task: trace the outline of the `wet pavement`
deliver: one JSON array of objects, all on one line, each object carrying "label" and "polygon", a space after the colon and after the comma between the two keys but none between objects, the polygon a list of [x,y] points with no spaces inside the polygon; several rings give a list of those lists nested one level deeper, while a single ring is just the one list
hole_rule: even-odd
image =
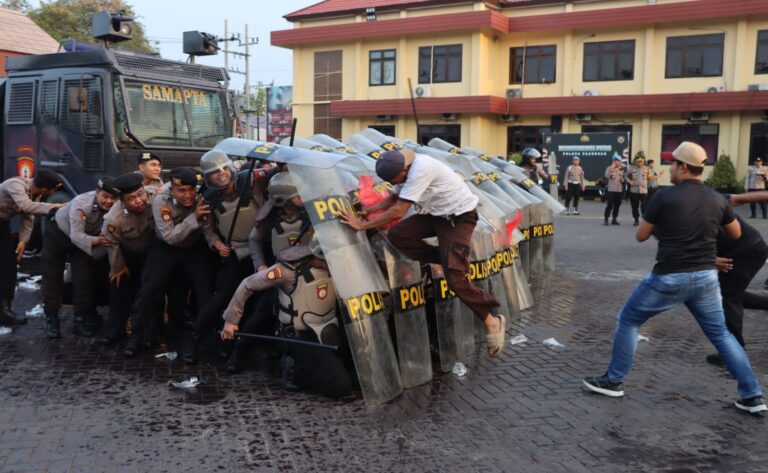
[{"label": "wet pavement", "polygon": [[[278,378],[268,369],[252,369],[233,377],[224,373],[223,362],[211,358],[195,367],[153,357],[164,348],[127,361],[116,350],[71,337],[71,309],[63,309],[65,339],[53,343],[43,338],[40,317],[0,338],[0,472],[232,472],[534,472],[768,472],[768,419],[742,414],[733,407],[737,385],[725,370],[706,364],[703,358],[713,350],[684,308],[657,317],[641,330],[650,340],[640,343],[633,370],[625,381],[626,397],[614,400],[583,391],[580,378],[605,371],[616,313],[637,281],[652,267],[655,243],[636,244],[627,204],[622,210],[623,226],[603,228],[600,203],[582,203],[582,216],[556,218],[557,271],[554,276],[533,281],[536,305],[508,329],[508,337],[523,333],[530,341],[507,348],[500,358],[491,360],[479,350],[465,377],[445,374],[385,405],[369,409],[358,395],[339,401],[281,391]],[[768,329],[764,312],[747,311],[745,331],[750,357],[763,385],[768,385]],[[13,309],[23,313],[39,303],[39,290],[20,288]],[[204,382],[196,390],[185,392],[166,385],[195,375]],[[553,349],[540,343],[553,336],[566,347]],[[753,288],[760,288],[768,273],[765,269],[754,279]],[[755,225],[766,237],[768,224],[760,219]],[[21,268],[29,273],[35,267],[33,260]]]}]

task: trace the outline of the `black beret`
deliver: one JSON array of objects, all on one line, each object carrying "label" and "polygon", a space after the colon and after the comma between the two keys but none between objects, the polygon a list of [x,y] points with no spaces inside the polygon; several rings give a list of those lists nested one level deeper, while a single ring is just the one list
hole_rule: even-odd
[{"label": "black beret", "polygon": [[191,167],[180,167],[172,170],[169,174],[170,180],[172,184],[177,186],[186,185],[197,186],[202,179],[202,173]]},{"label": "black beret", "polygon": [[121,192],[113,186],[114,181],[115,179],[109,176],[103,176],[98,180],[97,185],[97,189],[102,190],[118,198]]},{"label": "black beret", "polygon": [[140,158],[140,163],[144,163],[148,162],[152,160],[156,160],[159,162],[161,162],[160,158],[156,155],[152,153],[147,152],[143,152]]},{"label": "black beret", "polygon": [[122,194],[129,194],[143,187],[143,177],[140,173],[133,172],[125,174],[118,177],[112,182],[112,186]]},{"label": "black beret", "polygon": [[36,187],[52,189],[61,186],[63,182],[58,174],[50,170],[46,169],[39,169],[34,177],[33,182]]}]

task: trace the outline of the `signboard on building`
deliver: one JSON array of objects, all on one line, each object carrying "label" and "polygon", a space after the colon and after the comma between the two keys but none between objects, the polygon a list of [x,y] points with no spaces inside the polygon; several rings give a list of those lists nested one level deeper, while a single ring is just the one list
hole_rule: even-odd
[{"label": "signboard on building", "polygon": [[579,156],[587,180],[594,181],[603,177],[605,170],[611,162],[614,155],[618,154],[626,166],[629,159],[629,149],[631,138],[630,133],[585,133],[581,134],[552,133],[543,135],[543,154],[548,154],[550,159],[554,153],[561,173],[565,172],[566,167],[570,165],[574,156]]},{"label": "signboard on building", "polygon": [[267,121],[267,141],[272,142],[278,142],[285,138],[290,136],[293,116],[292,111],[293,95],[292,86],[273,86],[266,89]]}]

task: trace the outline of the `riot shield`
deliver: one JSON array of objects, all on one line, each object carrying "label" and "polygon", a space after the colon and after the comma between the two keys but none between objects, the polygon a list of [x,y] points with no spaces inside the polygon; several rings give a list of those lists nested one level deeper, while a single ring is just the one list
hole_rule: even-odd
[{"label": "riot shield", "polygon": [[542,229],[542,242],[543,264],[543,269],[546,274],[554,274],[555,268],[555,253],[554,230],[554,216],[551,210],[547,206],[544,210],[543,220],[544,222]]},{"label": "riot shield", "polygon": [[475,340],[474,329],[474,314],[461,302],[453,291],[449,288],[441,266],[434,264],[430,265],[432,281],[440,366],[442,372],[450,372],[456,362],[468,363],[474,351]]},{"label": "riot shield", "polygon": [[515,306],[516,314],[509,305],[502,274],[499,260],[497,256],[501,254],[502,249],[499,239],[499,232],[484,232],[483,236],[486,249],[488,274],[488,287],[489,291],[496,299],[500,305],[497,309],[497,313],[505,315],[508,318],[515,317],[519,318],[519,310],[516,303]]},{"label": "riot shield", "polygon": [[364,161],[370,170],[375,170],[375,162],[376,160],[362,153],[353,147],[324,134],[315,134],[310,137],[310,140],[328,147],[334,149],[336,152],[357,157]]},{"label": "riot shield", "polygon": [[[478,225],[473,233],[470,248],[470,270],[467,278],[475,285],[486,292],[490,292],[489,282],[488,261],[489,255],[485,242],[485,238],[483,234],[486,230],[481,227],[480,221],[478,221]],[[474,316],[474,331],[476,340],[485,340],[486,331],[484,323],[479,317]]]},{"label": "riot shield", "polygon": [[355,148],[360,152],[374,159],[377,159],[386,151],[360,134],[354,134],[345,141]]},{"label": "riot shield", "polygon": [[426,301],[425,290],[421,276],[420,264],[402,255],[380,232],[370,240],[377,255],[386,265],[393,303],[398,358],[402,383],[405,389],[421,385],[430,381],[432,377],[432,369],[429,337],[425,307]]},{"label": "riot shield", "polygon": [[[343,320],[365,402],[370,405],[379,405],[402,393],[402,383],[395,353],[384,312],[385,308],[383,292],[388,292],[389,288],[378,267],[369,243],[364,233],[354,231],[339,221],[340,211],[352,209],[344,184],[336,168],[322,169],[305,164],[294,163],[288,165],[321,245],[338,293],[343,302]],[[298,150],[299,154],[312,151]]]}]

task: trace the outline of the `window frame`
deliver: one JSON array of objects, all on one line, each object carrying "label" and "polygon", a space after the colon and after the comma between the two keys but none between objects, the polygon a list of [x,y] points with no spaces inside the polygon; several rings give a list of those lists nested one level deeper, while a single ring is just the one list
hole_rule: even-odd
[{"label": "window frame", "polygon": [[[397,79],[397,48],[389,48],[391,49],[371,50],[369,52],[369,67],[368,71],[369,79],[369,86],[389,86],[396,85]],[[393,74],[392,82],[388,83],[384,81],[384,64],[387,62],[392,62]],[[374,62],[379,63],[380,65],[380,83],[373,83],[373,73],[372,69]],[[384,53],[392,52],[395,55],[391,58],[384,57]],[[372,58],[373,53],[381,53],[382,57],[376,59]]]},{"label": "window frame", "polygon": [[[455,44],[422,46],[418,50],[418,84],[424,84],[451,83],[460,83],[463,79],[463,44],[459,43]],[[443,80],[435,80],[436,72],[437,68],[435,66],[437,56],[436,51],[438,50],[443,51],[439,56],[444,58],[446,78]],[[458,79],[451,79],[449,76],[451,60],[456,58],[458,56]],[[422,75],[422,60],[427,58],[430,62],[429,77],[425,80]],[[458,48],[458,55],[451,52],[449,48]],[[424,56],[423,51],[429,51],[429,56]]]},{"label": "window frame", "polygon": [[[509,76],[509,84],[548,84],[555,83],[557,79],[557,44],[547,44],[545,45],[523,46],[516,46],[510,47],[509,56],[510,63]],[[517,59],[519,51],[522,51],[525,58],[525,63],[522,68],[527,76],[529,68],[528,60],[536,60],[539,80],[535,81],[531,81],[525,80],[525,77],[517,77]],[[547,58],[553,57],[551,81],[543,81],[543,74],[541,73],[542,65],[542,58]],[[541,51],[547,48],[552,48],[553,52],[551,54]],[[531,55],[532,50],[537,54]],[[523,59],[521,56],[520,60],[522,63]]]},{"label": "window frame", "polygon": [[[669,36],[666,39],[665,56],[665,79],[677,79],[707,77],[723,77],[725,45],[725,33],[707,33],[709,34],[693,35]],[[691,41],[698,38],[703,40],[708,37],[713,38],[718,37],[721,39],[720,46],[720,62],[719,73],[713,74],[704,74],[704,70],[705,52],[709,44],[697,45],[688,45],[685,41]],[[673,50],[680,50],[682,56],[681,75],[671,75],[669,70],[670,44],[670,40],[675,40],[679,39],[684,42],[680,48],[675,47]],[[701,58],[702,74],[696,75],[686,74],[689,68],[686,59],[688,49],[701,48]]]},{"label": "window frame", "polygon": [[[754,75],[761,75],[768,74],[768,29],[763,30],[757,30],[756,47],[755,66]],[[761,43],[764,50],[764,54],[766,58],[764,69],[760,70],[758,66],[759,64],[758,60],[760,57]]]},{"label": "window frame", "polygon": [[[418,135],[419,139],[426,145],[427,144],[424,140],[424,134],[434,137],[439,137],[457,147],[461,147],[461,137],[462,129],[461,124],[452,124],[428,123],[428,124],[419,124]],[[444,133],[438,133],[436,129],[443,128]],[[444,132],[450,130],[457,132],[449,134]],[[456,143],[450,139],[455,136],[457,138]]]},{"label": "window frame", "polygon": [[[661,124],[661,147],[660,151],[673,151],[683,141],[688,141],[696,143],[700,145],[706,149],[706,144],[702,144],[702,136],[715,136],[713,151],[714,156],[707,155],[707,160],[704,166],[709,166],[713,165],[717,162],[720,136],[720,124],[714,123],[698,124],[694,123],[674,124]],[[717,128],[717,134],[701,134],[701,126],[713,126]],[[673,146],[666,146],[671,149],[665,149],[665,143],[668,137],[677,137],[677,143]],[[660,159],[660,164],[665,165],[669,165],[672,161]],[[694,127],[698,128],[695,137],[689,130]],[[677,133],[671,131],[672,128],[680,129]]]},{"label": "window frame", "polygon": [[[616,40],[585,43],[583,47],[582,78],[582,82],[602,82],[625,81],[630,81],[635,79],[636,39],[628,39],[626,40]],[[621,72],[619,59],[623,55],[628,53],[620,50],[621,46],[627,44],[631,44],[631,76],[627,78],[620,77]],[[601,78],[602,66],[602,56],[611,54],[614,58],[614,78]],[[590,57],[595,57],[597,62],[597,70],[595,79],[588,79],[586,75],[587,73],[587,62]],[[592,46],[597,46],[597,53],[588,53],[588,48]],[[603,51],[609,45],[613,45],[615,51]]]}]

